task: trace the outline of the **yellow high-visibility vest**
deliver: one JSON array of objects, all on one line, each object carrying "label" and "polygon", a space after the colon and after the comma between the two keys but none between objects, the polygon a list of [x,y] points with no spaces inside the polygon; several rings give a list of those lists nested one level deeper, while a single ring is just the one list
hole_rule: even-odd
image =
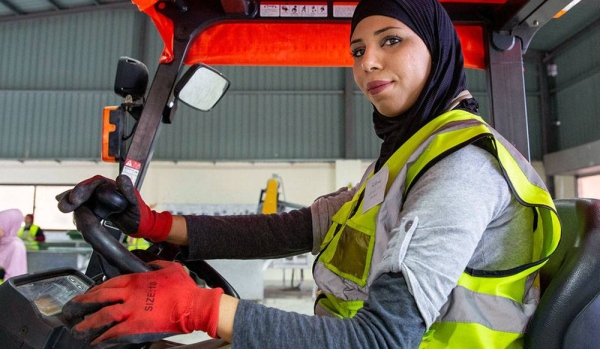
[{"label": "yellow high-visibility vest", "polygon": [[[531,287],[537,275],[536,271],[544,265],[557,246],[560,239],[560,224],[553,201],[539,177],[523,157],[500,135],[477,116],[462,110],[453,110],[434,119],[407,141],[384,165],[388,167],[389,175],[385,196],[404,198],[416,178],[427,169],[429,165],[467,144],[486,141],[488,151],[495,156],[512,191],[519,202],[534,209],[539,223],[528,232],[534,235],[534,256],[530,263],[507,271],[488,273],[481,271],[465,270],[459,279],[457,287],[451,292],[447,304],[452,304],[452,309],[442,314],[431,326],[422,340],[421,348],[497,348],[520,347],[527,322],[535,307],[536,290]],[[333,222],[321,245],[321,252],[317,258],[314,270],[315,281],[320,288],[328,290],[318,297],[315,308],[318,313],[324,313],[343,318],[353,317],[363,305],[368,296],[368,279],[372,266],[380,262],[372,259],[377,235],[388,233],[378,230],[376,225],[381,203],[363,212],[361,197],[364,193],[367,181],[363,180],[359,189],[351,201],[344,204],[332,218]],[[389,192],[392,187],[405,188],[402,193]],[[391,186],[396,181],[403,181],[404,186]],[[460,321],[454,320],[457,313],[461,314]],[[373,177],[373,172],[366,179]]]}]

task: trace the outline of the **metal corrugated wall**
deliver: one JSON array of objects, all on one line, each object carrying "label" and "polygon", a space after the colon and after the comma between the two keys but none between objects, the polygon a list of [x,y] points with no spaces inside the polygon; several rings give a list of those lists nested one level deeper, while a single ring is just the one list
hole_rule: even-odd
[{"label": "metal corrugated wall", "polygon": [[486,73],[482,70],[478,70],[468,69],[464,72],[466,73],[468,89],[473,96],[479,103],[479,112],[483,119],[489,121],[489,97],[487,93],[487,86]]},{"label": "metal corrugated wall", "polygon": [[225,66],[217,68],[231,80],[230,90],[212,111],[204,113],[180,105],[174,124],[163,127],[160,143],[156,147],[155,158],[191,160],[217,160],[334,159],[343,157],[342,133],[344,120],[343,69],[308,68],[238,67]]},{"label": "metal corrugated wall", "polygon": [[334,159],[342,157],[341,130],[343,111],[343,97],[337,93],[254,93],[234,92],[225,96],[211,112],[205,113],[180,108],[173,124],[163,127],[160,141],[156,148],[155,159],[205,160],[255,160],[296,159],[300,160],[319,159]]},{"label": "metal corrugated wall", "polygon": [[47,18],[30,21],[9,22],[0,24],[0,62],[0,87],[4,90],[99,90],[106,89],[113,83],[116,64],[120,55],[131,54],[134,45],[132,19],[136,12],[128,11],[108,11]]},{"label": "metal corrugated wall", "polygon": [[600,28],[596,27],[594,31],[577,41],[572,43],[569,48],[555,57],[554,61],[557,65],[558,73],[555,79],[555,88],[550,92],[556,97],[557,105],[556,115],[559,122],[558,130],[560,149],[565,149],[594,141],[600,139],[600,118],[598,114],[600,110]]},{"label": "metal corrugated wall", "polygon": [[[99,159],[101,109],[105,105],[114,105],[121,102],[112,91],[117,61],[120,56],[127,56],[145,61],[152,75],[163,46],[153,25],[140,12],[128,10],[112,10],[0,24],[0,107],[3,136],[0,140],[0,158],[33,159]],[[329,68],[232,67],[216,67],[232,80],[230,91],[214,109],[208,113],[196,112],[181,104],[173,125],[164,125],[157,144],[154,159],[185,160],[329,160],[345,157],[345,68]],[[353,143],[357,159],[369,159],[377,156],[380,141],[374,134],[371,120],[372,106],[354,87],[352,120],[356,133]],[[480,102],[482,116],[487,119],[488,111],[486,77],[483,71],[467,70],[469,89]],[[530,90],[530,77],[527,81],[531,138],[537,145],[539,130],[536,90]],[[533,159],[538,158],[539,146],[532,145]]]},{"label": "metal corrugated wall", "polygon": [[100,136],[102,105],[115,104],[112,94],[105,91],[71,91],[0,91],[0,98],[2,129],[0,139],[0,158],[25,160],[30,159],[54,159],[58,160],[73,159],[100,159]]},{"label": "metal corrugated wall", "polygon": [[47,18],[30,21],[8,22],[0,25],[0,116],[3,134],[0,138],[0,158],[11,159],[99,159],[100,131],[103,105],[112,105],[120,101],[111,91],[118,59],[121,54],[131,54],[133,45],[132,21],[135,11],[108,11]]},{"label": "metal corrugated wall", "polygon": [[379,153],[379,149],[382,142],[375,134],[374,131],[372,119],[373,107],[360,91],[356,91],[353,97],[356,131],[355,140],[354,144],[357,150],[357,157],[363,159],[376,158]]}]

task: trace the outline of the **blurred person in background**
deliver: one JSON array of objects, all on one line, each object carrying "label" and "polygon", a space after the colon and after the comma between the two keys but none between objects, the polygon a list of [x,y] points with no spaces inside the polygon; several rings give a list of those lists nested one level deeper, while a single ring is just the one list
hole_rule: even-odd
[{"label": "blurred person in background", "polygon": [[45,242],[45,236],[43,231],[38,225],[34,224],[34,218],[33,214],[27,214],[24,219],[24,223],[18,232],[18,237],[22,239],[25,243],[27,249],[34,250],[39,250],[39,242]]},{"label": "blurred person in background", "polygon": [[24,243],[17,235],[23,221],[23,215],[21,211],[17,209],[10,209],[8,210],[0,211],[0,266],[4,271],[5,274],[3,279],[6,280],[11,277],[27,273],[27,265],[26,248]]}]

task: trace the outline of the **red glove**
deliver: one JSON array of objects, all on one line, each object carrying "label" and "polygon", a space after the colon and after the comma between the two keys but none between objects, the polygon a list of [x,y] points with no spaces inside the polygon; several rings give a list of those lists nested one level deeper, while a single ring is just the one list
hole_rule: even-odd
[{"label": "red glove", "polygon": [[138,190],[134,187],[129,177],[120,174],[115,181],[99,175],[97,175],[78,184],[72,189],[58,195],[57,197],[59,210],[65,213],[72,212],[80,206],[96,199],[95,193],[96,189],[103,185],[108,185],[119,191],[127,200],[129,204],[126,210],[122,212],[110,214],[107,218],[124,233],[137,238],[146,238],[154,242],[164,241],[168,237],[172,224],[172,216],[170,212],[166,211],[158,213],[150,208],[143,200],[140,195]]},{"label": "red glove", "polygon": [[64,317],[71,322],[79,322],[72,330],[76,338],[88,340],[93,339],[92,345],[108,346],[118,344],[127,344],[152,342],[170,336],[200,330],[208,333],[212,337],[216,339],[220,300],[223,290],[219,288],[211,289],[199,288],[186,272],[181,265],[175,262],[156,261],[149,264],[163,269],[149,272],[123,275],[109,280],[72,299],[63,308]]}]

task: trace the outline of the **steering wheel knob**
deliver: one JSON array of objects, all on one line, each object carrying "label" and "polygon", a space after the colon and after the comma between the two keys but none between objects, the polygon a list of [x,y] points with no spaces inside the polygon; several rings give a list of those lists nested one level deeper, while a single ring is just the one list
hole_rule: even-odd
[{"label": "steering wheel knob", "polygon": [[92,203],[92,211],[100,218],[107,219],[110,214],[124,211],[127,207],[128,203],[127,199],[120,193],[119,193],[114,185],[109,182],[98,187],[95,192],[97,200]]}]

